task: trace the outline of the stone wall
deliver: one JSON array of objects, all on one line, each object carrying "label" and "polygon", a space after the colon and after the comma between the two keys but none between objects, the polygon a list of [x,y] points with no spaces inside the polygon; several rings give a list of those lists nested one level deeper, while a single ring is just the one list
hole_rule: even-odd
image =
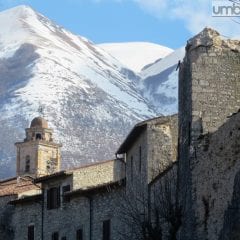
[{"label": "stone wall", "polygon": [[178,133],[178,116],[176,115],[166,117],[162,117],[152,121],[148,125],[147,135],[148,143],[147,141],[148,151],[148,182],[152,181],[155,177],[161,173],[166,169],[174,162],[177,160],[177,155]]},{"label": "stone wall", "polygon": [[17,197],[13,195],[11,196],[0,197],[0,239],[11,240],[13,239],[14,235],[14,230],[12,224],[12,217],[14,213],[14,209],[13,206],[8,205],[7,203],[12,200],[16,198]]},{"label": "stone wall", "polygon": [[[33,141],[31,142],[18,143],[17,146],[17,175],[31,174],[41,176],[41,175],[50,174],[54,172],[54,171],[58,171],[60,170],[61,156],[59,148],[59,146],[51,143],[40,141]],[[30,156],[30,170],[29,172],[25,172],[26,162],[26,156]],[[48,165],[51,168],[47,168]]]},{"label": "stone wall", "polygon": [[115,189],[108,191],[110,192],[100,193],[96,194],[93,198],[93,223],[92,221],[93,227],[93,235],[92,240],[97,240],[102,239],[103,229],[103,221],[108,220],[110,220],[111,229],[110,232],[111,232],[110,237],[111,240],[121,240],[126,239],[125,236],[125,231],[126,231],[125,227],[129,227],[131,226],[126,226],[124,222],[122,221],[121,220],[121,205],[120,203],[122,194],[124,194],[124,189],[122,188],[123,189],[117,188],[119,189]]},{"label": "stone wall", "polygon": [[74,170],[73,173],[73,189],[84,188],[95,186],[106,183],[110,182],[114,182],[123,179],[125,176],[125,163],[121,160],[110,160],[112,161],[108,161],[94,164]]},{"label": "stone wall", "polygon": [[[179,134],[180,138],[179,143],[179,169],[181,196],[181,201],[184,211],[183,224],[181,234],[181,239],[187,240],[202,239],[207,239],[199,232],[203,222],[199,221],[199,200],[205,207],[205,213],[207,218],[210,205],[206,191],[202,187],[202,197],[198,196],[196,188],[207,181],[211,176],[212,169],[207,167],[208,163],[212,161],[211,157],[206,158],[206,161],[202,161],[202,151],[198,148],[199,138],[203,137],[205,149],[207,150],[211,141],[208,137],[227,121],[227,117],[238,110],[240,106],[240,73],[239,69],[240,57],[240,41],[222,40],[220,36],[216,31],[207,28],[195,37],[189,40],[186,49],[186,55],[180,68],[179,79]],[[220,178],[216,174],[215,178]],[[212,240],[217,238],[208,238]],[[208,178],[205,177],[207,172]],[[203,166],[202,162],[206,163]]]},{"label": "stone wall", "polygon": [[89,239],[89,200],[84,197],[79,197],[78,199],[74,199],[66,203],[62,203],[60,208],[47,210],[45,203],[44,214],[44,239],[51,239],[53,233],[58,231],[60,237],[67,237],[67,239],[76,239],[76,231],[82,228],[83,232],[84,239]]},{"label": "stone wall", "polygon": [[196,150],[196,156],[195,160],[197,164],[192,170],[193,179],[192,184],[194,196],[193,199],[194,202],[193,207],[195,210],[195,219],[197,227],[196,232],[198,239],[216,239],[227,240],[239,239],[235,236],[240,236],[240,216],[239,212],[240,190],[239,184],[240,166],[240,115],[239,113],[230,119],[214,133],[204,135],[198,142]]},{"label": "stone wall", "polygon": [[136,127],[135,134],[138,133],[134,140],[129,147],[126,153],[126,201],[130,207],[126,207],[126,215],[134,215],[135,220],[129,220],[129,224],[134,225],[132,230],[133,234],[129,233],[128,238],[131,239],[141,239],[142,235],[135,234],[142,231],[141,221],[149,221],[150,213],[149,205],[151,201],[150,197],[151,188],[149,188],[149,183],[159,175],[166,170],[176,161],[177,155],[177,140],[178,136],[177,123],[177,115],[167,117],[161,117],[149,120]]},{"label": "stone wall", "polygon": [[32,225],[35,227],[35,240],[42,240],[42,230],[44,234],[43,239],[51,239],[54,232],[58,232],[60,238],[65,237],[68,239],[76,239],[76,234],[77,230],[82,229],[83,233],[83,239],[98,240],[102,238],[103,228],[103,221],[110,220],[111,238],[113,240],[118,240],[122,239],[123,227],[122,229],[123,224],[118,216],[119,212],[119,199],[122,193],[122,188],[118,187],[118,188],[106,189],[97,193],[81,194],[72,196],[69,202],[61,202],[60,208],[48,210],[46,204],[46,193],[45,195],[44,210],[42,215],[42,201],[19,204],[15,206],[12,224],[14,227],[15,238],[11,238],[9,239],[23,240],[27,239],[28,227]]},{"label": "stone wall", "polygon": [[14,236],[15,237],[10,240],[27,240],[28,232],[28,227],[30,226],[34,226],[34,230],[35,240],[42,240],[42,206],[41,201],[37,202],[33,202],[29,203],[17,204],[14,208],[14,212],[12,220],[12,226],[14,230]]}]

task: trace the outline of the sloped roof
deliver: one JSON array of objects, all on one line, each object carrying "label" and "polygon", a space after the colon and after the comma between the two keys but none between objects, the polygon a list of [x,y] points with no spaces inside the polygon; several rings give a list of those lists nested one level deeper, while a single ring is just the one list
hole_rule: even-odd
[{"label": "sloped roof", "polygon": [[0,197],[2,197],[12,195],[17,195],[28,191],[35,190],[39,190],[40,186],[37,185],[37,186],[32,183],[32,179],[28,177],[19,177],[21,178],[14,177],[16,178],[12,178],[0,181]]},{"label": "sloped roof", "polygon": [[170,116],[162,116],[146,120],[135,125],[128,135],[124,141],[120,146],[116,153],[117,154],[123,154],[127,152],[134,142],[146,128],[148,124],[155,123],[164,123],[174,118],[177,118],[177,114]]},{"label": "sloped roof", "polygon": [[126,179],[125,178],[118,181],[109,182],[105,183],[90,187],[86,188],[81,188],[68,192],[67,191],[64,195],[69,197],[81,195],[84,196],[88,196],[92,194],[95,194],[101,192],[110,191],[116,188],[122,187],[126,185],[125,184]]}]

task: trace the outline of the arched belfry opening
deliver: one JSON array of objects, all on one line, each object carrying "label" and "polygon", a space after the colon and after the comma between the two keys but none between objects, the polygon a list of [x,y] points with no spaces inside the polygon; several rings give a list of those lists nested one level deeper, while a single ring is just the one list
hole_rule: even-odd
[{"label": "arched belfry opening", "polygon": [[36,140],[41,140],[42,138],[42,137],[41,133],[36,133]]}]

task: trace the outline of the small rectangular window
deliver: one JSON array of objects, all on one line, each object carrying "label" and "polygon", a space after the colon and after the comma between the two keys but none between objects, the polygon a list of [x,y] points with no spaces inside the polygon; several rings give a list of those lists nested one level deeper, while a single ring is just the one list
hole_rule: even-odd
[{"label": "small rectangular window", "polygon": [[70,198],[66,196],[64,196],[64,192],[65,193],[70,191],[70,185],[65,185],[67,186],[63,186],[62,189],[63,198],[63,202],[70,202]]},{"label": "small rectangular window", "polygon": [[83,240],[83,230],[82,229],[78,229],[76,232],[76,240]]},{"label": "small rectangular window", "polygon": [[34,225],[30,225],[32,226],[28,226],[28,240],[34,240]]},{"label": "small rectangular window", "polygon": [[141,173],[142,163],[142,149],[140,145],[139,150],[139,170]]},{"label": "small rectangular window", "polygon": [[190,147],[191,141],[191,122],[188,122],[188,144]]},{"label": "small rectangular window", "polygon": [[110,220],[105,220],[107,221],[103,221],[103,236],[102,240],[110,240]]},{"label": "small rectangular window", "polygon": [[28,173],[30,172],[30,157],[31,156],[27,155],[25,161],[25,172]]},{"label": "small rectangular window", "polygon": [[59,233],[58,232],[54,232],[52,235],[52,240],[59,240]]},{"label": "small rectangular window", "polygon": [[60,207],[60,187],[53,187],[55,188],[51,188],[47,190],[47,209],[55,209]]},{"label": "small rectangular window", "polygon": [[131,172],[130,171],[131,177],[131,181],[133,181],[133,156],[131,156],[130,167],[131,168],[130,170]]}]

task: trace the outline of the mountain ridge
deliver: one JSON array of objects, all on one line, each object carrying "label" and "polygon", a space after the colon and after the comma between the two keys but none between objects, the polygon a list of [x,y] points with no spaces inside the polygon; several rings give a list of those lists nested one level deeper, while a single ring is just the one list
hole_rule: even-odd
[{"label": "mountain ridge", "polygon": [[107,43],[97,44],[103,49],[108,52],[114,57],[128,68],[137,73],[140,73],[145,66],[149,64],[151,64],[157,60],[157,59],[166,57],[168,55],[173,52],[173,50],[167,47],[158,44],[147,42],[123,42],[121,43]]},{"label": "mountain ridge", "polygon": [[[0,122],[2,126],[0,132],[0,178],[14,176],[15,168],[15,152],[14,143],[24,139],[24,129],[28,127],[32,119],[38,115],[38,109],[42,108],[51,128],[55,131],[54,138],[63,144],[62,152],[63,168],[67,168],[85,164],[91,162],[99,161],[113,158],[117,149],[130,130],[137,122],[160,115],[164,112],[168,114],[167,110],[162,111],[159,107],[159,101],[166,99],[165,95],[151,95],[148,87],[153,85],[150,80],[150,84],[143,84],[145,79],[141,75],[127,68],[110,54],[84,37],[74,35],[26,5],[1,12],[0,21],[4,26],[0,31],[0,73],[2,77],[0,83]],[[155,87],[161,89],[161,81],[157,81]]]}]

